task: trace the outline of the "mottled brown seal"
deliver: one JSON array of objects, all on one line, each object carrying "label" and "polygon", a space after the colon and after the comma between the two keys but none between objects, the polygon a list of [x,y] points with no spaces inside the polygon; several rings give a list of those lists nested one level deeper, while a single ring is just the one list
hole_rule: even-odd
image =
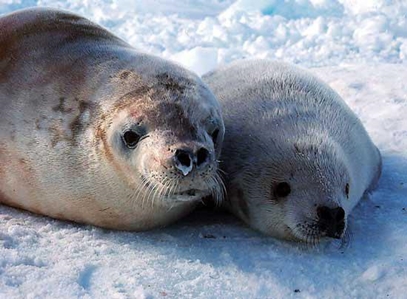
[{"label": "mottled brown seal", "polygon": [[228,201],[226,205],[238,216],[254,228],[275,237],[315,243],[325,237],[341,238],[344,234],[347,223],[347,217],[366,191],[370,191],[376,184],[381,174],[381,156],[359,120],[336,92],[304,70],[287,64],[262,60],[249,60],[234,63],[214,71],[203,77],[221,103],[226,130],[226,135],[221,157],[222,167],[227,174]]},{"label": "mottled brown seal", "polygon": [[141,53],[103,28],[79,16],[63,11],[48,9],[30,9],[0,17],[0,202],[40,214],[109,228],[129,230],[143,230],[168,224],[189,212],[202,197],[210,193],[220,194],[220,184],[217,174],[217,162],[223,138],[224,128],[219,105],[213,95],[196,75],[175,64],[153,56]]}]

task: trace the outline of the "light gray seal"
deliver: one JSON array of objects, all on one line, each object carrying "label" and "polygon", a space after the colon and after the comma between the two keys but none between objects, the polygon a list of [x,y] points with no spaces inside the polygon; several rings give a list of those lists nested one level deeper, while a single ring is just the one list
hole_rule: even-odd
[{"label": "light gray seal", "polygon": [[213,193],[219,195],[221,190],[217,168],[224,132],[224,128],[219,105],[212,93],[196,75],[173,63],[138,51],[106,30],[84,18],[67,12],[50,9],[28,9],[0,17],[0,202],[9,205],[52,217],[109,228],[127,230],[144,230],[169,224],[191,211],[203,196]]},{"label": "light gray seal", "polygon": [[247,60],[233,63],[212,72],[203,77],[220,102],[223,110],[226,133],[221,160],[221,167],[226,173],[226,183],[228,194],[228,200],[225,205],[252,227],[271,236],[314,244],[326,237],[339,238],[343,237],[347,226],[347,217],[364,194],[374,188],[381,174],[381,155],[369,137],[361,122],[335,91],[328,86],[304,70],[288,64],[263,60]]}]

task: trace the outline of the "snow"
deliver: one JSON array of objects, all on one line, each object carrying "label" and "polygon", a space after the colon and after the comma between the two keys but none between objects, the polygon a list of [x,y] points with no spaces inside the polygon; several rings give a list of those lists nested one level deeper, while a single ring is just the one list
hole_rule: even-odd
[{"label": "snow", "polygon": [[256,0],[178,0],[133,1],[127,0],[74,0],[62,1],[40,0],[0,0],[0,14],[31,6],[51,6],[75,11],[105,26],[139,49],[174,60],[201,74],[221,64],[245,57],[271,58],[296,63],[309,68],[338,92],[358,115],[383,155],[383,175],[378,188],[369,198],[363,199],[350,218],[351,242],[343,247],[337,241],[310,248],[272,239],[255,232],[230,215],[202,210],[167,228],[142,233],[116,232],[49,219],[0,205],[0,298],[271,298],[405,298],[407,293],[407,100],[407,2],[384,0]]}]

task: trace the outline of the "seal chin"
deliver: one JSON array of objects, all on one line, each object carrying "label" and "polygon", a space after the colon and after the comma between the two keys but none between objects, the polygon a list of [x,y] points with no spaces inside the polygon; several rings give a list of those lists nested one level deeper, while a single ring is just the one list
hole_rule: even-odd
[{"label": "seal chin", "polygon": [[288,240],[300,242],[305,243],[311,245],[315,245],[319,244],[322,240],[337,239],[342,239],[345,234],[345,230],[340,233],[336,233],[333,235],[328,231],[321,230],[317,228],[313,227],[309,227],[305,228],[300,224],[296,224],[294,228],[287,226],[286,233]]},{"label": "seal chin", "polygon": [[323,237],[321,234],[317,233],[316,234],[312,233],[306,233],[296,230],[291,230],[289,234],[288,235],[290,236],[289,240],[297,242],[304,243],[308,245],[314,246],[320,243]]}]

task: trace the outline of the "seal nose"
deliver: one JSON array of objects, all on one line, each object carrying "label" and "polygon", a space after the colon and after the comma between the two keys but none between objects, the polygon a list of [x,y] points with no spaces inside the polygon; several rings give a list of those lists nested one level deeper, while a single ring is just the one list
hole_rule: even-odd
[{"label": "seal nose", "polygon": [[332,208],[322,206],[317,209],[317,214],[319,218],[318,222],[320,229],[326,231],[326,235],[333,238],[340,239],[344,231],[345,225],[345,212],[342,207]]},{"label": "seal nose", "polygon": [[209,151],[205,148],[201,147],[194,153],[192,149],[177,149],[174,156],[174,163],[176,168],[182,172],[184,176],[188,175],[193,169],[194,167],[198,168],[202,168],[208,164],[210,160],[210,155]]},{"label": "seal nose", "polygon": [[197,151],[196,160],[197,167],[202,167],[209,163],[209,151],[206,149],[202,147]]}]

